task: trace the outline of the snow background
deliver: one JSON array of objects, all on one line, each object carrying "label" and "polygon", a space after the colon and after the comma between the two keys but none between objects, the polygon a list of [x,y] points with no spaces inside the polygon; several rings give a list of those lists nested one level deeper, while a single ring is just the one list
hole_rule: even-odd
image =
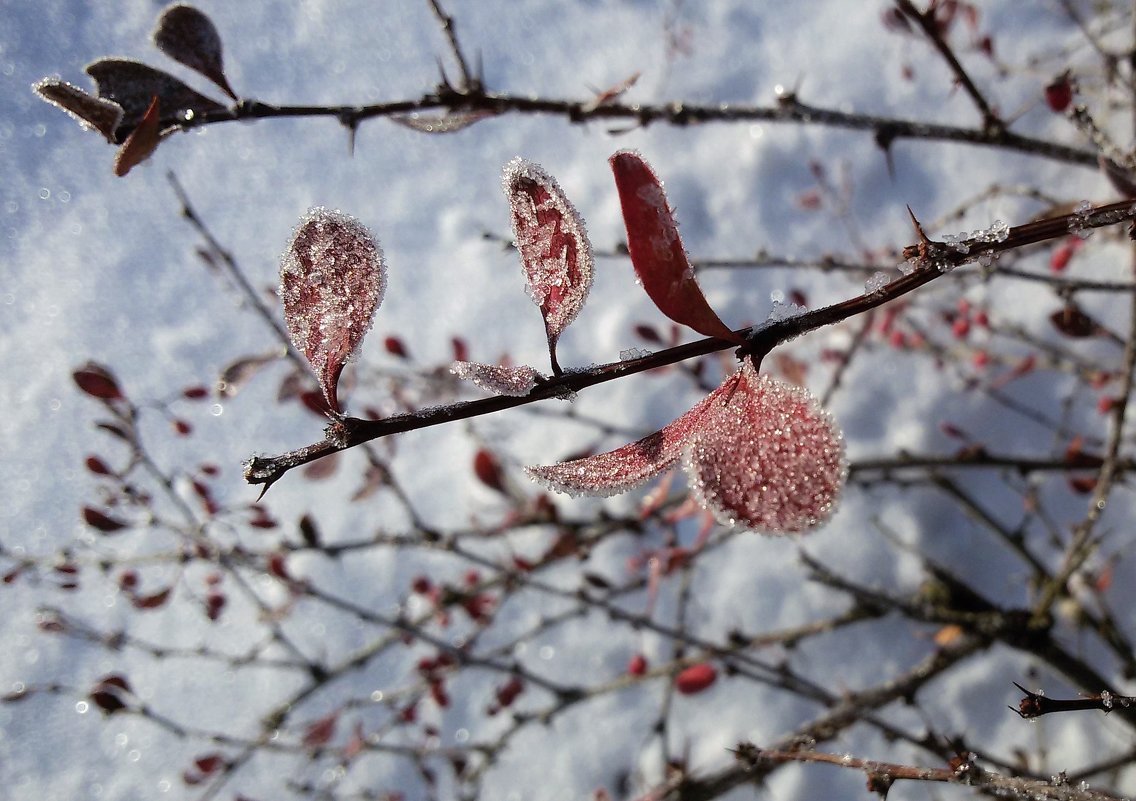
[{"label": "snow background", "polygon": [[[332,120],[278,120],[214,126],[166,141],[152,160],[123,180],[111,175],[112,149],[30,94],[30,84],[48,74],[86,86],[82,66],[103,55],[135,57],[210,89],[148,44],[161,3],[7,2],[0,40],[0,207],[3,211],[0,374],[0,543],[18,554],[48,555],[76,540],[100,549],[78,512],[97,496],[83,458],[111,447],[92,428],[98,407],[74,389],[70,372],[88,359],[110,365],[132,398],[167,397],[181,387],[210,382],[233,359],[273,348],[270,334],[195,258],[198,235],[182,220],[164,171],[174,170],[201,216],[258,287],[275,284],[279,255],[300,215],[313,204],[344,209],[377,232],[389,263],[390,285],[361,363],[390,367],[380,338],[397,333],[422,365],[447,363],[453,335],[468,338],[474,359],[493,362],[503,353],[543,369],[546,357],[540,318],[524,294],[516,257],[480,235],[509,231],[499,169],[520,154],[553,173],[584,217],[597,249],[620,242],[623,229],[606,159],[616,148],[638,148],[663,176],[689,251],[700,256],[745,256],[760,248],[801,257],[852,249],[848,234],[825,215],[802,211],[793,200],[814,185],[809,160],[848,170],[855,224],[873,248],[909,240],[905,203],[926,219],[946,212],[991,182],[1048,185],[1068,198],[1113,199],[1097,173],[970,147],[903,142],[894,147],[894,177],[868,134],[786,125],[653,126],[612,137],[601,123],[575,127],[557,118],[506,116],[448,136],[427,136],[381,121],[364,123],[349,157],[346,132]],[[778,85],[794,88],[812,105],[970,125],[975,113],[924,44],[884,32],[880,4],[813,2],[766,7],[740,0],[693,3],[530,0],[448,4],[467,52],[479,54],[491,90],[580,99],[642,71],[630,101],[771,103]],[[701,636],[790,626],[840,609],[843,601],[800,581],[798,546],[880,586],[914,586],[920,571],[871,530],[876,517],[943,562],[969,565],[974,586],[1020,601],[1017,565],[966,525],[958,509],[930,493],[852,491],[830,525],[802,541],[740,538],[699,561]],[[418,96],[436,82],[439,57],[454,75],[448,50],[426,3],[417,0],[233,3],[200,1],[223,35],[228,78],[239,94],[270,103],[361,103]],[[139,720],[80,713],[66,697],[43,695],[0,708],[0,782],[11,799],[142,798],[183,794],[180,773],[203,748],[177,741]],[[193,710],[195,724],[254,736],[260,716],[288,691],[286,675],[206,671],[190,662],[158,662],[36,632],[45,586],[18,582],[2,591],[0,690],[57,681],[83,689],[108,672],[124,672],[145,700],[164,710]],[[517,739],[485,783],[486,798],[581,798],[622,772],[651,771],[657,684],[607,695]],[[1007,424],[924,360],[883,352],[860,359],[829,407],[846,432],[850,457],[949,448],[936,423],[949,417],[1008,452],[1029,451],[1039,432]],[[320,423],[294,406],[274,405],[275,379],[262,377],[216,414],[210,403],[178,407],[197,433],[178,440],[163,419],[150,419],[147,440],[160,464],[222,464],[219,500],[235,503],[254,498],[236,467],[252,453],[276,453],[320,438]],[[474,443],[456,425],[402,435],[394,463],[432,525],[445,528],[492,515],[495,499],[470,474]],[[735,692],[722,680],[709,695],[677,700],[672,730],[695,767],[724,764],[737,739],[772,740],[814,712],[797,700]],[[1010,681],[1025,676],[1026,659],[995,649],[924,700],[938,726],[1000,749],[1031,748],[1038,732],[1005,712]],[[665,326],[622,260],[599,260],[591,302],[560,342],[564,365],[616,360],[640,321]],[[765,318],[772,293],[801,287],[815,307],[858,293],[863,282],[832,273],[745,272],[704,274],[701,284],[723,320],[736,325]],[[853,628],[794,658],[828,687],[861,687],[926,655],[928,644],[897,623],[892,637],[865,642]],[[289,475],[268,497],[273,513],[286,522],[312,511],[330,540],[404,522],[380,504],[346,502],[358,481],[347,460],[333,483],[314,485]],[[215,626],[184,603],[185,618],[141,616],[97,581],[71,596],[49,598],[89,620],[184,642],[241,645],[240,609]],[[591,389],[576,401],[576,410],[635,432],[659,427],[698,400],[648,376]],[[355,561],[297,563],[296,572],[336,587],[361,606],[386,610],[422,565],[422,554],[392,551]],[[543,670],[554,677],[620,672],[636,648],[666,650],[649,635],[605,638],[602,620],[559,629]],[[1052,4],[1000,3],[982,10],[1002,60],[1013,65],[1070,41],[1073,31]],[[552,461],[594,442],[580,427],[514,411],[473,425],[519,465]],[[1038,101],[1055,68],[998,76],[983,58],[966,62],[1023,131],[1078,139]],[[794,768],[780,771],[764,792],[774,798],[863,793],[859,773]],[[1063,720],[1048,727],[1050,751],[1073,765],[1116,745],[1119,728]],[[353,626],[303,618],[294,635],[314,652],[343,655],[366,639]],[[279,798],[279,765],[268,759],[247,767],[223,793]],[[455,688],[443,735],[480,725],[483,703]],[[1027,219],[1036,207],[1003,200],[957,230]],[[415,788],[400,762],[371,760],[370,786]],[[820,332],[793,346],[801,359],[847,340],[848,331]],[[689,37],[689,54],[666,58],[665,21],[670,14]],[[1053,303],[1045,289],[1017,284],[1014,307],[1026,312]],[[630,550],[593,556],[590,569],[620,577]],[[861,755],[884,757],[889,746],[867,738],[854,743]],[[1026,396],[1069,389],[1042,379],[1018,389]],[[312,720],[335,704],[335,690],[301,716]],[[600,502],[572,500],[561,509],[576,515]],[[925,797],[923,788],[898,786],[894,797]],[[1079,520],[1084,504],[1071,497],[1066,519]],[[387,679],[375,665],[365,679],[380,688]],[[898,79],[906,63],[917,64],[915,81]],[[1122,259],[1101,277],[1123,277]],[[635,497],[602,502],[627,509]]]}]

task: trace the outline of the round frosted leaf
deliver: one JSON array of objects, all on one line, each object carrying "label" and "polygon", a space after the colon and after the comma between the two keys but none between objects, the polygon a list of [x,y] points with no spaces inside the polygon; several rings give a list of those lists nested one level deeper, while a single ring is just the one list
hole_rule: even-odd
[{"label": "round frosted leaf", "polygon": [[757,373],[748,363],[740,370],[734,391],[709,407],[692,439],[685,464],[695,495],[723,522],[769,533],[794,533],[806,531],[826,521],[834,509],[847,474],[842,435],[831,418],[808,391]]},{"label": "round frosted leaf", "polygon": [[315,373],[326,400],[333,411],[340,412],[336,389],[340,373],[370,327],[385,288],[385,269],[380,246],[363,224],[347,214],[315,207],[302,219],[282,259],[280,292],[286,321],[293,343],[307,358]]}]

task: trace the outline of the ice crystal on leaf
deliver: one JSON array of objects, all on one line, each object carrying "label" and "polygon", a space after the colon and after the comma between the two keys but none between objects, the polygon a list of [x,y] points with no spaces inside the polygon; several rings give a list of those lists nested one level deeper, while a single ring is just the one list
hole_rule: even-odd
[{"label": "ice crystal on leaf", "polygon": [[192,6],[180,4],[167,8],[162,14],[153,35],[154,44],[169,57],[207,77],[235,101],[238,97],[231,88],[224,73],[221,38],[216,28],[207,15]]},{"label": "ice crystal on leaf", "polygon": [[558,464],[526,468],[529,475],[554,490],[574,494],[612,495],[629,490],[673,466],[686,453],[684,464],[695,494],[722,522],[771,533],[802,532],[825,521],[834,508],[846,475],[842,437],[832,420],[807,391],[758,374],[748,362],[695,407],[658,432],[613,451]]},{"label": "ice crystal on leaf", "polygon": [[460,379],[471,381],[478,386],[494,394],[510,396],[525,396],[542,380],[547,378],[528,365],[504,366],[462,361],[454,361],[449,371]]},{"label": "ice crystal on leaf", "polygon": [[748,361],[739,372],[732,393],[725,402],[712,404],[702,418],[687,453],[685,465],[694,493],[722,522],[771,533],[794,533],[804,531],[826,521],[834,508],[846,476],[842,435],[833,421],[809,392],[764,375],[758,375]]},{"label": "ice crystal on leaf", "polygon": [[537,165],[516,157],[504,168],[503,187],[510,204],[514,237],[522,262],[528,294],[539,307],[544,319],[553,373],[561,374],[555,353],[556,342],[563,331],[575,318],[585,302],[593,280],[594,264],[591,248],[582,219],[554,179]]},{"label": "ice crystal on leaf", "polygon": [[645,290],[659,309],[673,321],[686,325],[701,334],[741,342],[741,338],[734,334],[721,320],[707,302],[696,280],[678,232],[678,227],[658,177],[640,155],[631,151],[619,151],[609,159],[614,174],[628,237],[627,244],[633,267]]},{"label": "ice crystal on leaf", "polygon": [[346,362],[358,347],[369,328],[385,288],[385,269],[380,246],[364,225],[349,215],[315,207],[301,220],[282,259],[280,292],[286,321],[293,344],[306,356],[314,371],[328,405],[335,413],[341,411],[337,396],[338,379]]}]

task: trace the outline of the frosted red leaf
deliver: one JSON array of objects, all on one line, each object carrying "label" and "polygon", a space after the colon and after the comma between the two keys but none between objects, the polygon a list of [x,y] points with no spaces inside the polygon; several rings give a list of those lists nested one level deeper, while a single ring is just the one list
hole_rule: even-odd
[{"label": "frosted red leaf", "polygon": [[135,129],[131,132],[117,152],[113,169],[115,176],[123,177],[135,166],[149,158],[156,149],[161,140],[160,107],[159,97],[155,95],[144,116]]},{"label": "frosted red leaf", "polygon": [[111,401],[121,400],[125,397],[115,377],[108,368],[94,362],[88,362],[73,372],[72,377],[79,389],[91,396],[102,400]]},{"label": "frosted red leaf", "polygon": [[627,244],[633,267],[646,292],[659,309],[672,320],[687,326],[704,335],[739,342],[743,341],[723,323],[707,302],[696,280],[680,237],[676,221],[666,198],[661,181],[642,157],[633,151],[619,151],[609,159],[615,178],[628,238]]},{"label": "frosted red leaf", "polygon": [[503,187],[510,204],[514,237],[522,262],[528,293],[543,315],[554,374],[561,372],[555,356],[556,343],[561,333],[575,318],[585,302],[593,280],[594,262],[583,220],[553,178],[537,165],[516,157],[504,168]]},{"label": "frosted red leaf", "polygon": [[95,97],[83,90],[69,83],[54,78],[44,78],[33,85],[33,91],[42,99],[60,108],[74,118],[85,128],[92,128],[98,131],[112,144],[116,141],[115,133],[122,120],[124,110],[116,103]]},{"label": "frosted red leaf", "polygon": [[282,259],[280,292],[286,321],[293,343],[307,358],[315,373],[324,397],[333,413],[341,411],[337,395],[338,379],[347,361],[357,349],[370,326],[385,289],[385,269],[380,246],[363,224],[347,214],[315,207],[301,220]]},{"label": "frosted red leaf", "polygon": [[237,96],[231,88],[224,73],[221,38],[214,24],[204,13],[189,5],[180,4],[168,7],[162,14],[152,37],[155,44],[161,51],[171,58],[203,75],[220,87],[228,96],[236,100]]},{"label": "frosted red leaf", "polygon": [[586,494],[606,496],[625,492],[645,482],[674,465],[682,455],[683,451],[701,425],[704,416],[713,404],[729,393],[737,378],[731,377],[693,408],[660,430],[641,439],[612,451],[552,465],[526,467],[526,472],[533,478],[553,490],[573,495]]},{"label": "frosted red leaf", "polygon": [[451,364],[450,372],[461,379],[470,381],[493,394],[518,397],[526,395],[542,380],[547,378],[528,365],[509,366],[491,365],[481,363],[462,361],[456,361]]},{"label": "frosted red leaf", "polygon": [[833,511],[846,476],[842,435],[833,421],[809,392],[765,375],[758,375],[748,361],[738,373],[733,390],[720,402],[712,404],[701,419],[684,462],[694,494],[723,522],[769,533],[800,533],[825,521]]},{"label": "frosted red leaf", "polygon": [[92,63],[84,69],[96,82],[99,99],[116,104],[122,108],[123,116],[115,132],[114,141],[121,144],[142,120],[155,96],[159,96],[165,127],[174,126],[188,115],[224,110],[221,104],[197,92],[175,77],[165,72],[133,60],[106,58]]}]

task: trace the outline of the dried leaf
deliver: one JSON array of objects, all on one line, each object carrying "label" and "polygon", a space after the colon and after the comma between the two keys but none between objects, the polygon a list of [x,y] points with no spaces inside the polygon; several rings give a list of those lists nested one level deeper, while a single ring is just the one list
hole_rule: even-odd
[{"label": "dried leaf", "polygon": [[645,482],[675,464],[698,429],[712,404],[721,402],[731,391],[737,379],[735,374],[693,408],[662,429],[634,442],[612,451],[551,465],[526,467],[526,472],[533,478],[553,490],[573,495],[586,494],[608,496],[625,492]]},{"label": "dried leaf", "polygon": [[736,375],[733,391],[709,407],[694,436],[685,464],[695,494],[724,524],[736,524],[769,533],[792,533],[805,531],[827,520],[834,508],[846,476],[842,434],[814,397],[805,390],[757,373],[748,361]]},{"label": "dried leaf", "polygon": [[609,159],[614,173],[628,237],[628,248],[634,269],[648,295],[660,310],[671,319],[706,336],[718,337],[739,343],[743,340],[726,326],[709,305],[696,281],[660,180],[639,154],[629,151],[619,151]]},{"label": "dried leaf", "polygon": [[174,126],[198,114],[225,110],[224,106],[197,92],[172,75],[139,62],[126,59],[101,59],[87,66],[85,71],[96,81],[99,98],[119,105],[123,110],[123,117],[115,132],[114,141],[121,144],[142,120],[155,96],[159,97],[162,111],[162,127]]},{"label": "dried leaf", "polygon": [[114,164],[114,174],[119,177],[125,176],[133,167],[149,158],[156,149],[161,140],[160,99],[155,95],[143,118],[135,129],[131,132],[117,152]]},{"label": "dried leaf", "polygon": [[385,289],[385,267],[380,246],[363,224],[347,214],[314,207],[301,221],[282,259],[280,292],[286,321],[293,343],[307,358],[315,373],[325,399],[333,412],[341,412],[337,391],[339,377],[347,361],[357,349],[370,326]]},{"label": "dried leaf", "polygon": [[171,6],[164,11],[152,36],[155,45],[169,57],[198,72],[212,81],[234,100],[239,99],[230,86],[224,73],[221,38],[212,21],[202,12],[192,6],[179,4]]},{"label": "dried leaf", "polygon": [[62,109],[79,122],[83,128],[97,130],[112,144],[116,142],[115,133],[122,120],[124,110],[116,103],[98,98],[71,84],[54,78],[45,78],[33,85],[33,91],[44,100]]},{"label": "dried leaf", "polygon": [[533,368],[527,365],[511,366],[490,365],[472,362],[456,361],[450,365],[450,372],[460,379],[471,381],[478,386],[494,394],[519,397],[527,395],[539,382],[548,379]]},{"label": "dried leaf", "polygon": [[554,179],[537,165],[516,157],[506,165],[503,176],[503,187],[510,204],[514,237],[522,262],[528,293],[543,315],[554,375],[561,373],[555,354],[556,342],[563,331],[575,318],[587,299],[593,278],[594,264],[591,248],[582,219]]}]

